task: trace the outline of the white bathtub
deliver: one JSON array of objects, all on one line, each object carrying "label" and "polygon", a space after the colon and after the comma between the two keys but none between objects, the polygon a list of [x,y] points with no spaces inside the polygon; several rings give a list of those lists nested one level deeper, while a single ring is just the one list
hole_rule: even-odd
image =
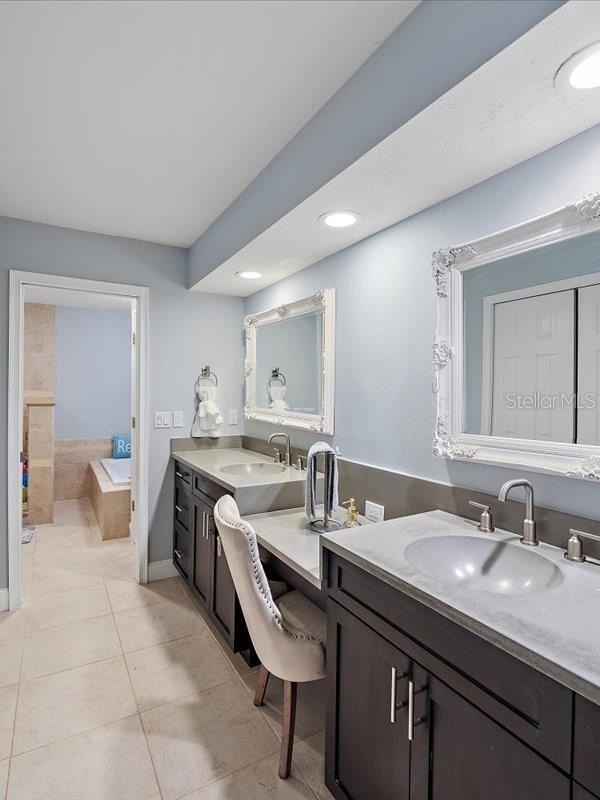
[{"label": "white bathtub", "polygon": [[115,486],[120,486],[129,485],[131,481],[131,458],[125,458],[115,459],[111,458],[101,459],[101,463],[105,471]]}]

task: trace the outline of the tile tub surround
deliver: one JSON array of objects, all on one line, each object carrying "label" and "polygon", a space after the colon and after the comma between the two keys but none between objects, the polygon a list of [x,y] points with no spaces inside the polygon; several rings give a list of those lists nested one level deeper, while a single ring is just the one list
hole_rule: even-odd
[{"label": "tile tub surround", "polygon": [[222,472],[223,467],[243,463],[273,463],[273,458],[254,451],[240,448],[219,448],[215,449],[199,449],[191,451],[176,451],[172,453],[172,458],[198,473],[217,483],[233,494],[242,514],[262,513],[267,509],[272,510],[295,508],[304,503],[304,489],[307,471],[300,471],[292,467],[284,467],[281,473],[251,476],[233,475]]},{"label": "tile tub surround", "polygon": [[600,643],[597,630],[597,615],[593,610],[600,587],[600,566],[591,563],[575,564],[566,561],[560,549],[544,544],[535,549],[535,553],[555,563],[562,575],[562,582],[548,590],[522,595],[504,595],[472,590],[433,578],[416,569],[406,560],[405,551],[410,544],[426,536],[469,535],[495,541],[511,541],[521,548],[516,535],[497,529],[495,534],[478,533],[475,523],[441,511],[434,511],[372,525],[366,534],[362,529],[322,535],[321,542],[323,546],[450,619],[595,703],[600,703]]},{"label": "tile tub surround", "polygon": [[87,439],[55,440],[54,447],[55,459],[54,482],[54,497],[56,501],[82,498],[91,496],[91,474],[90,463],[112,455],[112,439]]},{"label": "tile tub surround", "polygon": [[[277,779],[278,719],[281,713],[280,686],[274,679],[265,708],[253,707],[254,671],[240,667],[177,578],[141,586],[133,578],[135,555],[125,541],[101,542],[89,511],[89,500],[57,502],[54,525],[42,526],[28,551],[32,558],[32,602],[17,612],[0,614],[0,789],[1,800],[162,800],[169,798],[280,798],[284,800],[332,800],[322,789],[323,754],[313,743],[322,739],[324,723],[323,694],[317,691],[299,693],[300,738],[290,782]],[[63,569],[86,577],[103,604],[82,605],[81,591],[65,588]],[[64,610],[60,620],[45,617],[43,630],[27,626],[35,604],[36,616],[43,605]],[[49,552],[73,554],[58,573],[48,564]],[[10,670],[5,660],[8,650],[15,653]],[[181,629],[182,618],[190,621]]]},{"label": "tile tub surround", "polygon": [[113,484],[99,461],[94,461],[90,463],[91,477],[91,501],[101,534],[102,540],[116,539],[128,536],[131,516],[131,491],[129,486],[117,486]]}]

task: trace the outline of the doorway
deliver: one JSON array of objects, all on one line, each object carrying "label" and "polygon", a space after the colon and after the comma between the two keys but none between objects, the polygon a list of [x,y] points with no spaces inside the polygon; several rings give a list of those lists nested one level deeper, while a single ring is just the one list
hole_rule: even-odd
[{"label": "doorway", "polygon": [[[8,469],[9,609],[18,609],[23,601],[21,551],[23,535],[24,485],[35,476],[31,473],[24,480],[23,467],[28,445],[33,445],[33,432],[49,422],[54,425],[54,398],[43,391],[45,355],[32,354],[40,365],[40,391],[31,392],[32,378],[25,375],[26,313],[36,312],[36,300],[44,320],[53,308],[84,309],[118,308],[121,322],[125,321],[124,356],[126,360],[122,378],[131,382],[120,394],[130,408],[130,419],[126,407],[120,416],[127,414],[120,426],[129,429],[115,431],[116,458],[90,458],[80,475],[71,470],[70,485],[80,480],[90,481],[90,491],[95,493],[93,517],[98,521],[97,530],[100,537],[130,536],[135,553],[135,577],[140,584],[148,581],[148,459],[147,388],[148,288],[16,271],[10,272],[8,416]],[[38,487],[35,512],[42,519],[52,511],[43,508],[45,486],[47,495],[51,483],[54,501],[54,432],[42,431],[40,439],[51,446],[52,452],[30,462],[36,465]],[[120,510],[120,517],[111,507],[106,517],[111,520],[103,534],[99,518],[103,516],[102,498],[129,506]],[[33,403],[48,403],[33,406],[36,424],[28,437],[28,409],[33,394]],[[124,473],[129,465],[131,469],[129,486],[118,486],[119,473]],[[77,320],[65,312],[61,330],[69,323],[77,333]],[[124,532],[113,527],[117,518],[123,523]],[[63,426],[65,417],[73,418],[61,409]],[[43,348],[43,344],[37,336],[36,346]],[[101,490],[105,484],[110,487],[104,495]],[[120,462],[119,454],[131,457]],[[80,407],[82,418],[87,412],[85,407]],[[65,490],[58,481],[59,493]],[[33,484],[29,498],[33,498]]]}]

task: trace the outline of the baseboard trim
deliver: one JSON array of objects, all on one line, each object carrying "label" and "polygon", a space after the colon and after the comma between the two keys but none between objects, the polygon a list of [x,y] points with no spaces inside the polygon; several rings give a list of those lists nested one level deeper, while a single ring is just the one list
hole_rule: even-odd
[{"label": "baseboard trim", "polygon": [[8,588],[3,588],[5,589],[0,589],[0,612],[8,611],[9,607],[9,593]]},{"label": "baseboard trim", "polygon": [[171,560],[167,559],[162,561],[150,562],[148,566],[148,581],[151,582],[168,578],[175,577],[180,574],[179,573]]}]

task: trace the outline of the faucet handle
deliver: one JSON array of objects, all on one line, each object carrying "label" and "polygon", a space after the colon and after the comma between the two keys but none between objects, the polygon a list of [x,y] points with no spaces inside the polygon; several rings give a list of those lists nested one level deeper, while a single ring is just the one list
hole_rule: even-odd
[{"label": "faucet handle", "polygon": [[490,510],[490,506],[469,500],[468,502],[470,506],[483,510],[482,511],[478,528],[482,532],[490,533],[495,531],[493,520],[493,516]]},{"label": "faucet handle", "polygon": [[281,455],[280,451],[276,446],[274,449],[273,447],[274,459],[275,463],[281,463]]},{"label": "faucet handle", "polygon": [[570,537],[567,544],[567,549],[564,556],[567,560],[574,562],[584,562],[587,560],[586,556],[583,552],[583,544],[582,539],[587,539],[600,542],[600,536],[581,531],[574,529],[569,529]]}]

